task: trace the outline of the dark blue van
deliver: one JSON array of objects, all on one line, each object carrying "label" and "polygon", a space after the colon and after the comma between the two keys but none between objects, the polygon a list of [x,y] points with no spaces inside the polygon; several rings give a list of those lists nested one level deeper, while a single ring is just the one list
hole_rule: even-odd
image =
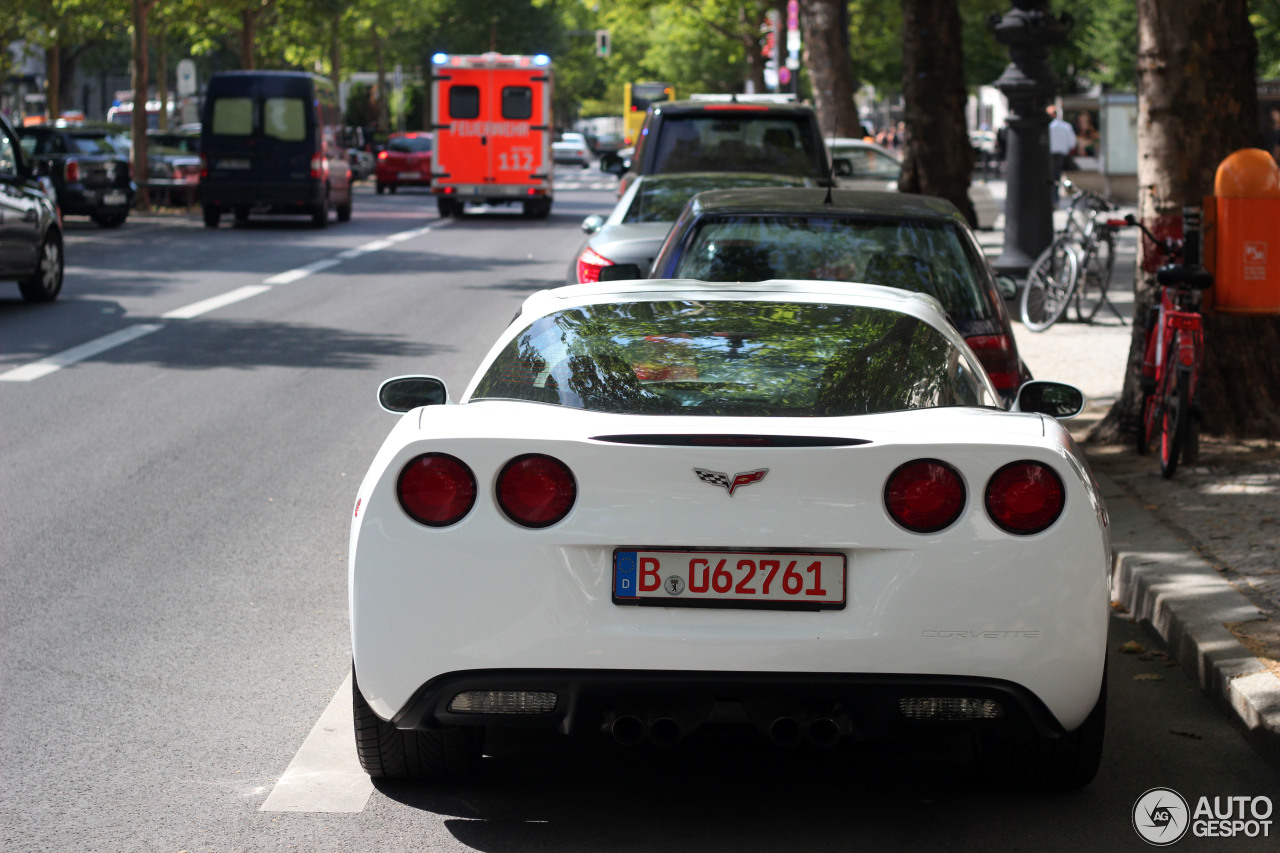
[{"label": "dark blue van", "polygon": [[239,71],[214,73],[209,82],[202,117],[201,142],[203,165],[200,187],[205,226],[216,229],[223,213],[233,213],[238,224],[247,221],[251,212],[310,215],[315,227],[326,227],[332,208],[341,223],[350,219],[352,207],[352,179],[335,88],[329,79],[305,72]]}]

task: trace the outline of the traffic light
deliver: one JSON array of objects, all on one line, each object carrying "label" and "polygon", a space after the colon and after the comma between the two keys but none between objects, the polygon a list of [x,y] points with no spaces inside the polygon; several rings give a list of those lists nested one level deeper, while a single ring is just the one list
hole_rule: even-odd
[{"label": "traffic light", "polygon": [[597,30],[595,34],[596,36],[596,53],[598,57],[608,57],[610,54],[610,34],[608,30]]}]

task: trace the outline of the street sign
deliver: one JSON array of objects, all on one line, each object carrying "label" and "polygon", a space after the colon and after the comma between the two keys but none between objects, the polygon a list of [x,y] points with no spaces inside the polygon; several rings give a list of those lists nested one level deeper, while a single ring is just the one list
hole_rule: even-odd
[{"label": "street sign", "polygon": [[191,59],[187,58],[180,60],[177,64],[176,75],[177,81],[176,88],[179,98],[194,95],[198,89],[195,62]]}]

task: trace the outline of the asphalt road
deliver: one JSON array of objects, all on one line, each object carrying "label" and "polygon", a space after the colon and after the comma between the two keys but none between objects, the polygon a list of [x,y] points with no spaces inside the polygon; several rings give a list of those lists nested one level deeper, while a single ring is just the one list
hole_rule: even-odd
[{"label": "asphalt road", "polygon": [[[479,786],[463,789],[378,784],[351,777],[344,750],[311,750],[313,788],[339,791],[332,801],[302,785],[287,799],[276,792],[308,744],[342,742],[343,726],[331,724],[349,668],[346,584],[347,527],[355,488],[394,419],[377,408],[373,395],[382,378],[409,372],[433,372],[459,393],[483,353],[529,292],[561,283],[585,214],[608,211],[614,195],[607,189],[560,190],[548,221],[498,211],[441,221],[429,196],[408,192],[379,197],[364,187],[348,224],[314,230],[303,220],[255,219],[248,227],[207,230],[191,219],[150,217],[110,231],[73,219],[68,226],[68,273],[62,299],[44,307],[21,303],[14,285],[0,283],[0,842],[6,851],[471,850],[1017,850],[1146,849],[1130,824],[1133,804],[1148,788],[1169,787],[1187,797],[1266,796],[1280,804],[1280,780],[1174,666],[1117,652],[1111,658],[1109,742],[1100,778],[1084,791],[1062,796],[1011,790],[983,781],[964,753],[920,749],[907,757],[864,750],[777,752],[764,745],[689,745],[669,752],[623,751],[609,744],[564,750],[530,743],[490,761]],[[1183,838],[1178,849],[1275,850],[1279,813],[1267,838]],[[1156,642],[1117,616],[1111,644]]]}]

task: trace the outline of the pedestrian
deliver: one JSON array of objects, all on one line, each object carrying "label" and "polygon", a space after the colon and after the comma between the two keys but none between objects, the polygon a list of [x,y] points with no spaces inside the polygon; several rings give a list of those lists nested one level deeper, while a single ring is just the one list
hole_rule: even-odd
[{"label": "pedestrian", "polygon": [[1099,132],[1094,124],[1092,114],[1087,111],[1081,111],[1077,117],[1075,130],[1077,139],[1074,153],[1078,156],[1084,156],[1091,157],[1096,156],[1096,150],[1099,139]]},{"label": "pedestrian", "polygon": [[1050,118],[1048,129],[1055,203],[1060,196],[1060,183],[1066,160],[1076,145],[1077,139],[1075,131],[1070,124],[1058,116],[1057,107],[1052,104],[1045,109]]}]

